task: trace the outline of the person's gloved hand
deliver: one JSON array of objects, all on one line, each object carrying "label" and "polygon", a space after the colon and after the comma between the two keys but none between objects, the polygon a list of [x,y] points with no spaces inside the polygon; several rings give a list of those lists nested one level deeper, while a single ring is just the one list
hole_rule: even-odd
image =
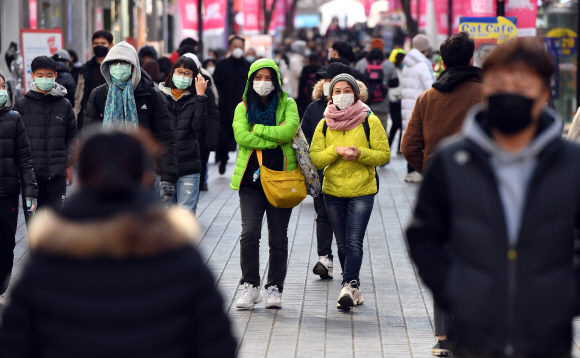
[{"label": "person's gloved hand", "polygon": [[175,189],[174,188],[174,184],[171,183],[166,181],[161,181],[160,184],[160,196],[162,203],[166,203],[170,201],[174,194]]},{"label": "person's gloved hand", "polygon": [[36,209],[37,205],[37,198],[30,197],[26,197],[25,199],[26,203],[25,203],[29,215],[33,215]]}]

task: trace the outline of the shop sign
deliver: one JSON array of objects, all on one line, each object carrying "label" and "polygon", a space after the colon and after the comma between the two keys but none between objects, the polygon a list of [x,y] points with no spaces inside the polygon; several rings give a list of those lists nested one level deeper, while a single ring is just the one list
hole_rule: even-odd
[{"label": "shop sign", "polygon": [[558,57],[562,57],[571,56],[575,54],[577,50],[578,44],[578,38],[576,32],[570,29],[564,28],[556,28],[551,30],[546,34],[545,41],[548,50],[553,56]]}]

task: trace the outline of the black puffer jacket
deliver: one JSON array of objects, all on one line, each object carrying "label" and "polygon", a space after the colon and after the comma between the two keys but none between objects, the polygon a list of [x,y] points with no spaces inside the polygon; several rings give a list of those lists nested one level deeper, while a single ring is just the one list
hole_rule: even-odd
[{"label": "black puffer jacket", "polygon": [[38,188],[32,165],[32,158],[30,146],[27,134],[21,117],[18,112],[14,111],[9,107],[0,107],[0,166],[1,170],[0,179],[0,196],[11,196],[20,194],[21,180],[25,197],[37,197],[38,192]]},{"label": "black puffer jacket", "polygon": [[57,177],[67,177],[67,168],[73,166],[77,131],[75,116],[70,102],[65,98],[66,92],[63,86],[58,84],[46,95],[39,92],[33,82],[32,88],[25,96],[17,100],[13,110],[20,113],[29,139],[32,151],[34,172],[37,180],[45,180]]},{"label": "black puffer jacket", "polygon": [[60,84],[66,88],[67,92],[66,97],[74,108],[75,96],[77,86],[75,81],[67,66],[62,62],[57,62],[57,75],[56,82]]},{"label": "black puffer jacket", "polygon": [[236,357],[236,343],[231,333],[230,324],[223,308],[223,303],[211,274],[197,251],[192,245],[198,225],[192,215],[176,208],[168,210],[153,207],[154,196],[148,193],[135,193],[129,201],[106,202],[83,190],[72,196],[60,215],[49,213],[35,218],[30,227],[29,238],[31,257],[12,293],[10,302],[4,311],[0,331],[0,351],[3,357],[43,357],[47,358],[100,357],[182,358],[186,357],[225,358]]},{"label": "black puffer jacket", "polygon": [[[154,84],[150,77],[145,71],[141,70],[141,78],[137,86],[134,90],[134,95],[140,128],[144,128],[150,131],[157,140],[164,146],[163,153],[160,153],[160,166],[158,165],[156,169],[156,174],[161,175],[161,180],[175,183],[177,179],[177,164],[175,154],[175,136],[164,95],[154,88]],[[84,126],[87,127],[94,123],[102,123],[109,87],[107,83],[94,89],[90,96],[88,101],[84,119]]]},{"label": "black puffer jacket", "polygon": [[[522,205],[522,214],[517,242],[510,243],[504,209],[497,178],[492,164],[494,145],[477,143],[465,128],[476,128],[468,117],[464,126],[464,134],[443,145],[430,162],[418,198],[413,220],[407,231],[410,253],[425,284],[432,290],[434,298],[440,305],[455,316],[448,336],[458,350],[484,352],[496,356],[555,357],[569,355],[572,342],[572,320],[580,307],[579,281],[580,273],[574,266],[576,253],[575,246],[580,226],[580,172],[574,163],[580,163],[580,146],[561,139],[561,127],[549,113],[544,112],[535,140],[543,138],[534,151],[535,164]],[[475,132],[489,137],[490,129],[483,118],[476,120],[480,129]],[[559,126],[551,139],[542,135],[550,131],[549,126]],[[520,166],[524,160],[513,161],[512,167]],[[529,145],[519,153],[528,152]]]},{"label": "black puffer jacket", "polygon": [[171,89],[164,86],[164,83],[160,83],[159,89],[164,95],[169,111],[176,138],[176,152],[178,171],[178,178],[190,174],[196,174],[201,172],[200,152],[199,141],[199,133],[207,128],[208,117],[207,108],[208,97],[205,95],[199,96],[188,91],[181,96],[177,101],[173,95]]}]

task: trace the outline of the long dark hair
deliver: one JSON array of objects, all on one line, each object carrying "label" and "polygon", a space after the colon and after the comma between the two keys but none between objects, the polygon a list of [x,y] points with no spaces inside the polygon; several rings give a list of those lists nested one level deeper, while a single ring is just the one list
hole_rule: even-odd
[{"label": "long dark hair", "polygon": [[193,71],[193,80],[191,86],[186,89],[190,90],[195,87],[195,79],[199,73],[199,70],[195,61],[190,58],[185,56],[181,56],[175,63],[171,69],[165,81],[165,87],[173,89],[177,88],[173,82],[172,79],[175,70],[179,68],[183,65],[184,68]]},{"label": "long dark hair", "polygon": [[264,110],[267,103],[269,103],[274,95],[280,96],[283,92],[279,80],[278,73],[273,68],[269,67],[264,67],[269,69],[274,89],[268,96],[265,102],[262,101],[262,97],[256,93],[253,87],[254,78],[259,70],[254,71],[248,81],[247,101],[248,101],[247,105],[252,104],[258,108]]}]

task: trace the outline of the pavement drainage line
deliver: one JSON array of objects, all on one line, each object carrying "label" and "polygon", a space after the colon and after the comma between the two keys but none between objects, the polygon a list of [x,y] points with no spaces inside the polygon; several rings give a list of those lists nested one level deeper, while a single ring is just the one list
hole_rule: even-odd
[{"label": "pavement drainage line", "polygon": [[[381,323],[379,312],[379,307],[378,302],[376,285],[374,275],[374,271],[372,261],[372,257],[371,253],[372,253],[370,241],[370,236],[367,229],[367,243],[371,275],[371,280],[373,288],[373,293],[375,301],[376,316],[377,320],[378,330],[382,357],[385,356],[384,352]],[[381,223],[382,221],[382,215],[381,217]],[[383,223],[383,229],[384,227],[384,221]],[[379,200],[379,198],[376,199]],[[385,235],[386,237],[386,232]]]},{"label": "pavement drainage line", "polygon": [[[294,227],[294,233],[292,237],[292,245],[288,252],[287,267],[288,268],[293,249],[296,237],[297,229],[301,214],[302,209],[302,205],[301,204],[297,207],[299,207],[298,216],[296,220],[296,223]],[[272,338],[276,323],[278,315],[278,309],[276,309],[276,313],[275,314],[274,319],[271,330],[266,352],[266,357],[268,356]],[[298,342],[300,330],[298,330],[297,339]],[[269,265],[269,261],[268,259],[268,263]],[[303,303],[304,305],[304,300]]]},{"label": "pavement drainage line", "polygon": [[[415,278],[419,286],[421,295],[426,312],[434,335],[435,335],[434,323],[431,318],[431,317],[423,292],[423,287],[415,265],[411,262]],[[409,249],[405,230],[402,230],[405,245],[408,253]],[[408,203],[411,207],[411,212],[414,213],[414,208],[405,190],[404,192]],[[397,217],[399,221],[401,228],[404,228],[400,220],[400,216],[398,214],[398,210],[395,204],[395,209],[397,213]],[[411,260],[410,256],[408,260]]]},{"label": "pavement drainage line", "polygon": [[[385,239],[389,255],[389,259],[392,271],[397,292],[398,299],[404,326],[409,348],[410,355],[413,357],[413,352],[410,338],[408,330],[407,322],[403,308],[403,304],[401,299],[399,287],[396,274],[393,263],[393,259],[391,253],[389,242],[385,231]],[[382,218],[382,208],[379,204],[379,208]],[[398,212],[395,206],[395,211],[398,218]],[[392,196],[390,197],[394,205],[394,200],[392,200]],[[383,231],[385,229],[384,224],[383,226]],[[392,195],[390,190],[388,191]]]},{"label": "pavement drainage line", "polygon": [[[302,303],[300,316],[299,323],[296,346],[295,351],[295,358],[298,356],[298,351],[300,340],[300,334],[301,332],[304,313],[304,308],[306,297],[306,292],[308,284],[309,270],[311,263],[312,246],[313,246],[314,239],[313,239],[316,231],[316,227],[314,223],[310,237],[311,241],[310,247],[308,255],[308,263],[306,269],[306,273],[304,285],[303,301]],[[301,214],[302,208],[302,204],[300,205],[299,220]],[[295,232],[293,242],[294,242],[296,234]]]}]

